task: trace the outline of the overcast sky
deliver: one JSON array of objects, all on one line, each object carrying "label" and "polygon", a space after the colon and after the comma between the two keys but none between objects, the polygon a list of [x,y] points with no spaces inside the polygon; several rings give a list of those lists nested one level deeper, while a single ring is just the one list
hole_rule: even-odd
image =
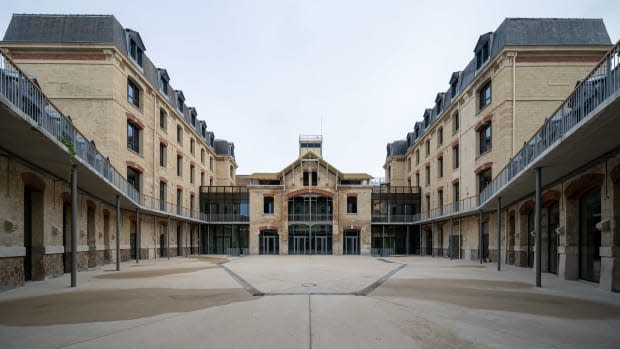
[{"label": "overcast sky", "polygon": [[4,0],[0,28],[4,34],[12,13],[65,13],[114,14],[123,26],[139,31],[147,49],[146,53],[156,65],[168,69],[173,87],[183,90],[188,105],[196,106],[199,116],[218,137],[235,142],[239,174],[278,171],[297,157],[299,134],[320,134],[324,134],[324,157],[341,170],[383,176],[386,143],[406,136],[426,108],[432,106],[437,92],[446,90],[451,73],[462,69],[473,56],[473,48],[480,34],[495,30],[505,17],[570,17],[603,18],[613,43],[620,39],[620,1],[454,1],[346,1],[259,1],[205,0],[194,3],[179,1],[84,1],[36,1]]}]

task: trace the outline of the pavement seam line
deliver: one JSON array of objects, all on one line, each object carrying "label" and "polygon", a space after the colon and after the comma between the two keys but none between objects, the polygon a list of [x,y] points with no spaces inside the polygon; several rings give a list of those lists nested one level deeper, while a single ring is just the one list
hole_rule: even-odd
[{"label": "pavement seam line", "polygon": [[257,289],[244,279],[240,276],[222,264],[218,266],[225,271],[230,276],[240,285],[246,290],[253,296],[263,296],[266,294],[265,293]]},{"label": "pavement seam line", "polygon": [[312,349],[313,345],[312,340],[312,316],[311,299],[311,295],[308,295],[308,311],[309,331],[309,349]]},{"label": "pavement seam line", "polygon": [[365,288],[357,292],[355,292],[356,295],[361,296],[366,296],[380,286],[391,277],[406,266],[406,264],[401,264],[400,266],[394,269],[383,276]]}]

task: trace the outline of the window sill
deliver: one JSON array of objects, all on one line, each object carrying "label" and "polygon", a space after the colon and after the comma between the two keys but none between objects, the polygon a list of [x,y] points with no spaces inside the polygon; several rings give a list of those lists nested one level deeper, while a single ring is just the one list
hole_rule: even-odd
[{"label": "window sill", "polygon": [[349,212],[345,213],[349,216],[356,216],[359,214],[357,212],[353,213]]},{"label": "window sill", "polygon": [[475,160],[479,160],[478,159],[483,157],[488,154],[492,151],[492,148],[489,148],[488,150],[483,153],[478,154],[475,159]]},{"label": "window sill", "polygon": [[138,152],[137,152],[134,150],[130,148],[127,148],[127,149],[129,152],[134,154],[143,158],[144,157],[142,153]]}]

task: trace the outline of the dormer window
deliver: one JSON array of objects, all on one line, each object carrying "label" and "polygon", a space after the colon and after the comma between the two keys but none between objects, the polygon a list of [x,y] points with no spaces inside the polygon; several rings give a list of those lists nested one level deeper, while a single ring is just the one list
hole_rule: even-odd
[{"label": "dormer window", "polygon": [[143,51],[138,45],[135,40],[131,39],[130,40],[130,56],[141,68],[143,64]]},{"label": "dormer window", "polygon": [[190,113],[190,117],[191,125],[194,127],[196,127],[197,113],[195,108],[191,107],[190,109],[189,107]]},{"label": "dormer window", "polygon": [[481,47],[476,54],[476,69],[478,70],[486,63],[489,58],[489,43],[487,40]]},{"label": "dormer window", "polygon": [[160,87],[163,94],[166,95],[168,94],[168,81],[163,77],[165,76],[161,76],[160,81]]},{"label": "dormer window", "polygon": [[435,101],[436,103],[436,115],[440,115],[442,111],[443,95],[443,93],[439,93],[436,97]]},{"label": "dormer window", "polygon": [[184,111],[184,103],[185,99],[182,91],[175,91],[177,96],[177,110],[181,113],[185,112]]}]

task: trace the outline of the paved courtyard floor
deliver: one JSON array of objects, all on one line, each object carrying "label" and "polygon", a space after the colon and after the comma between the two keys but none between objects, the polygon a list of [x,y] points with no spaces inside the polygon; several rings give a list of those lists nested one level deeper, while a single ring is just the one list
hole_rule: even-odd
[{"label": "paved courtyard floor", "polygon": [[362,256],[255,256],[230,259],[198,256],[145,261],[121,264],[121,272],[113,271],[114,266],[108,265],[99,270],[78,273],[78,288],[68,288],[69,276],[38,282],[30,282],[24,287],[0,293],[0,348],[240,348],[620,348],[620,295],[601,291],[591,284],[578,281],[560,281],[555,275],[543,274],[543,289],[533,288],[533,270],[508,266],[498,273],[494,265],[427,257],[394,257],[382,259]]}]

